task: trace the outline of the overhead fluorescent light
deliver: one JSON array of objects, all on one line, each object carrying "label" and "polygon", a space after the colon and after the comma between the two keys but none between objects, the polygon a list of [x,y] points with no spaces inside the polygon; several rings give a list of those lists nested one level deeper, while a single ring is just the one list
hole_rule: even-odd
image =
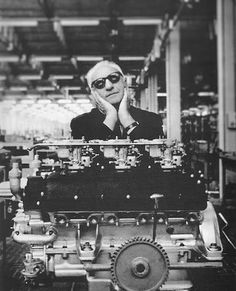
[{"label": "overhead fluorescent light", "polygon": [[55,87],[53,86],[38,86],[35,88],[39,91],[54,91],[55,89]]},{"label": "overhead fluorescent light", "polygon": [[41,75],[33,74],[27,74],[29,75],[25,74],[27,75],[20,74],[22,75],[18,75],[18,78],[21,80],[39,80],[41,79]]},{"label": "overhead fluorescent light", "polygon": [[45,56],[41,55],[42,56],[37,55],[39,56],[34,56],[32,57],[32,61],[43,62],[59,62],[63,59],[62,58],[61,56],[54,56],[56,55],[52,56],[54,55],[50,56],[44,55]]},{"label": "overhead fluorescent light", "polygon": [[162,23],[162,20],[157,18],[139,18],[133,17],[131,18],[123,18],[122,20],[123,24],[128,26],[129,25],[157,25]]},{"label": "overhead fluorescent light", "polygon": [[198,96],[201,97],[206,97],[204,96],[211,97],[215,96],[215,93],[214,92],[210,92],[206,91],[208,92],[198,92]]},{"label": "overhead fluorescent light", "polygon": [[81,86],[64,86],[66,87],[62,87],[66,90],[74,91],[81,90]]},{"label": "overhead fluorescent light", "polygon": [[158,92],[157,93],[157,97],[167,97],[167,93],[166,93],[162,92],[164,93]]},{"label": "overhead fluorescent light", "polygon": [[34,27],[38,25],[38,21],[33,19],[19,18],[5,18],[0,19],[0,26],[5,26],[22,27],[27,27],[32,26]]},{"label": "overhead fluorescent light", "polygon": [[20,60],[19,56],[15,55],[0,55],[0,62],[18,62]]},{"label": "overhead fluorescent light", "polygon": [[84,55],[80,55],[82,56],[76,56],[77,61],[102,61],[103,59],[103,57],[99,56],[92,56],[86,55],[88,56]]},{"label": "overhead fluorescent light", "polygon": [[12,91],[17,91],[15,92],[20,91],[27,91],[27,86],[10,86],[9,90]]},{"label": "overhead fluorescent light", "polygon": [[98,26],[100,24],[100,20],[99,19],[89,18],[63,18],[65,19],[61,19],[60,22],[62,26]]},{"label": "overhead fluorescent light", "polygon": [[68,75],[70,74],[66,75],[62,75],[58,74],[59,75],[50,75],[50,78],[54,79],[58,80],[56,79],[61,80],[70,80],[74,78],[74,75]]},{"label": "overhead fluorescent light", "polygon": [[144,61],[145,59],[145,57],[143,56],[119,56],[119,60],[122,61]]}]

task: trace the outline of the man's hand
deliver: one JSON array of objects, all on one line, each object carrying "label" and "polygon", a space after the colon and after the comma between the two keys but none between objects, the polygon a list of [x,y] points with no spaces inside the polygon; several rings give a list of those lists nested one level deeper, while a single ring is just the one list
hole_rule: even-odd
[{"label": "man's hand", "polygon": [[105,119],[103,123],[107,126],[112,130],[113,130],[115,126],[118,119],[117,112],[114,106],[104,99],[94,90],[93,89],[92,93],[95,104],[95,105],[99,110],[102,113],[106,116]]},{"label": "man's hand", "polygon": [[124,95],[119,107],[118,113],[118,117],[120,121],[120,122],[125,129],[127,127],[135,121],[130,114],[129,110],[130,106],[130,101],[127,94],[127,90],[125,87]]}]

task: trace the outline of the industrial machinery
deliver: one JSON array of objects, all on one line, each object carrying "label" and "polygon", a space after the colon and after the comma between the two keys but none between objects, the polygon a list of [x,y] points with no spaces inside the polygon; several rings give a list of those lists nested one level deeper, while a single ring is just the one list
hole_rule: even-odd
[{"label": "industrial machinery", "polygon": [[173,290],[189,290],[193,287],[187,271],[197,268],[216,268],[222,265],[222,247],[216,213],[212,205],[208,202],[202,173],[191,171],[182,143],[168,139],[142,140],[117,139],[105,141],[99,140],[86,141],[82,140],[56,140],[34,145],[31,149],[35,157],[31,165],[32,174],[28,178],[26,189],[19,189],[20,194],[19,207],[14,218],[13,238],[16,242],[29,244],[30,252],[26,254],[22,273],[27,282],[34,283],[60,279],[85,280],[89,291],[99,291],[122,290],[130,291]]}]

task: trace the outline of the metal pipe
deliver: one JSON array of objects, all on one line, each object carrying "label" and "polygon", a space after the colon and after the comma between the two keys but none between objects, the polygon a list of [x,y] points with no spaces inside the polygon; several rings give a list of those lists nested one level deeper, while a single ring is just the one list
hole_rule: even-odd
[{"label": "metal pipe", "polygon": [[84,264],[85,270],[89,272],[90,271],[110,271],[111,267],[111,265],[109,264],[98,264],[86,263],[88,264]]},{"label": "metal pipe", "polygon": [[55,276],[58,277],[79,277],[84,276],[86,275],[86,271],[82,269],[62,269],[60,270],[55,270]]},{"label": "metal pipe", "polygon": [[21,233],[18,231],[14,231],[12,234],[12,236],[13,240],[19,243],[34,244],[40,245],[44,245],[52,242],[56,240],[57,236],[57,233],[54,231],[50,231],[45,234],[42,235],[38,234],[27,234]]},{"label": "metal pipe", "polygon": [[61,264],[55,266],[55,270],[62,270],[66,269],[71,270],[77,269],[78,270],[85,270],[89,272],[90,271],[109,271],[111,269],[111,265],[109,264],[95,264],[91,263],[79,264],[71,264],[67,262],[65,262]]},{"label": "metal pipe", "polygon": [[217,261],[211,262],[191,262],[175,264],[171,264],[169,268],[172,269],[186,269],[195,268],[222,268],[223,264],[221,261],[215,262]]},{"label": "metal pipe", "polygon": [[65,262],[61,264],[55,266],[55,276],[58,277],[64,277],[71,276],[69,277],[83,276],[87,274],[87,272],[94,271],[110,271],[111,267],[110,264],[94,264],[90,263],[80,264],[71,264],[67,262]]}]

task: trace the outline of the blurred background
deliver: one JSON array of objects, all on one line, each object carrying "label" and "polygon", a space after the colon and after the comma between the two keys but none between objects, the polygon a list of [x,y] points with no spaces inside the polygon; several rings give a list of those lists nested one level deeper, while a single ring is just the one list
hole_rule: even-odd
[{"label": "blurred background", "polygon": [[[131,97],[135,106],[161,114],[163,118],[165,137],[182,141],[190,157],[193,168],[203,173],[209,200],[224,213],[231,223],[235,220],[236,196],[236,87],[236,37],[235,33],[236,17],[236,4],[235,0],[83,0],[0,0],[0,182],[8,181],[8,172],[14,159],[20,162],[24,177],[28,172],[30,158],[27,148],[40,141],[52,138],[70,138],[70,120],[77,115],[90,111],[92,106],[89,100],[89,92],[85,78],[87,71],[97,62],[104,59],[113,60],[121,66],[126,76]],[[235,282],[235,262],[231,270]],[[236,238],[235,230],[232,226],[232,239]]]},{"label": "blurred background", "polygon": [[109,0],[56,0],[22,0],[0,0],[0,9],[0,128],[3,141],[49,136],[69,136],[68,124],[73,116],[91,110],[85,79],[85,75],[89,68],[99,60],[108,59],[118,62],[126,74],[131,93],[137,106],[156,112],[166,113],[168,88],[174,81],[179,103],[176,108],[180,106],[179,111],[202,105],[198,113],[207,112],[213,108],[217,110],[218,89],[217,84],[217,26],[216,1],[203,1],[123,0],[119,1]]}]

